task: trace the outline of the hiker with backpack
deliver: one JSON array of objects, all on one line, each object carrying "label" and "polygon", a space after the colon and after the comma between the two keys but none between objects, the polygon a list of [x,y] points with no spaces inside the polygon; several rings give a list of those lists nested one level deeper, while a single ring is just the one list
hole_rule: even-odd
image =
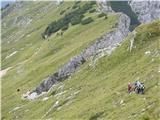
[{"label": "hiker with backpack", "polygon": [[144,83],[139,82],[141,81],[136,81],[135,84],[135,92],[139,94],[139,93],[143,94],[144,92]]},{"label": "hiker with backpack", "polygon": [[131,93],[132,91],[132,84],[130,83],[128,83],[128,93]]},{"label": "hiker with backpack", "polygon": [[144,83],[139,82],[141,81],[137,81],[134,83],[128,83],[128,93],[132,93],[130,92],[134,91],[138,94],[144,94],[144,88],[145,90]]}]

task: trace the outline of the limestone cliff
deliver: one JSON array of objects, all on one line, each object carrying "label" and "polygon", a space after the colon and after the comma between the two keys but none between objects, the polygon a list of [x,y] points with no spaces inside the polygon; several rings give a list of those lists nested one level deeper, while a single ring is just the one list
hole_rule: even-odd
[{"label": "limestone cliff", "polygon": [[[128,2],[129,5],[134,13],[138,16],[138,20],[142,23],[148,23],[154,20],[159,19],[160,19],[160,1],[153,1],[151,0],[143,1],[132,0]],[[101,8],[103,12],[112,12],[114,11],[107,0],[102,0],[104,1],[99,2]],[[124,9],[123,6],[121,6],[123,10]],[[112,1],[115,2],[117,1]]]},{"label": "limestone cliff", "polygon": [[152,21],[156,19],[160,19],[160,1],[137,1],[133,0],[129,2],[130,5],[133,11],[137,14],[138,18],[141,23],[147,23]]}]

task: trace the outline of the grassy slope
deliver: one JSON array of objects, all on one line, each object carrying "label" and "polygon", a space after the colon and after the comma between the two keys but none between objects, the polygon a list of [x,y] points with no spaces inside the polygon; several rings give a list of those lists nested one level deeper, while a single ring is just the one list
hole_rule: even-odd
[{"label": "grassy slope", "polygon": [[[130,34],[121,47],[116,49],[112,55],[103,58],[97,63],[96,68],[91,67],[87,65],[82,66],[80,70],[68,80],[64,82],[65,87],[63,91],[68,91],[59,98],[61,109],[54,108],[50,113],[47,118],[68,119],[94,119],[99,118],[112,120],[117,119],[123,118],[123,120],[133,119],[134,120],[145,119],[158,120],[160,117],[160,94],[159,92],[160,86],[158,68],[159,62],[159,53],[160,31],[159,27],[160,25],[160,21],[147,25],[142,25],[136,29],[137,33],[134,44],[136,47],[130,52],[127,50],[129,46]],[[146,84],[146,89],[144,95],[130,94],[130,96],[127,92],[127,83],[135,81],[138,79]],[[73,103],[69,105],[66,104],[67,97],[74,91],[79,91],[80,89],[80,93],[73,99]],[[151,55],[145,55],[145,51],[151,51]],[[55,100],[55,95],[50,98]],[[57,91],[56,88],[52,91]],[[54,101],[52,104],[56,103]],[[151,36],[148,34],[151,33]],[[120,102],[123,101],[123,103]]]},{"label": "grassy slope", "polygon": [[[7,61],[2,61],[3,68],[7,68],[9,66],[14,66],[2,79],[2,117],[9,119],[15,119],[17,115],[19,119],[41,119],[44,114],[59,100],[59,108],[54,108],[43,118],[63,119],[67,120],[74,119],[89,119],[93,120],[97,118],[108,119],[122,119],[126,120],[131,119],[135,120],[151,118],[151,120],[158,119],[160,112],[160,98],[159,88],[160,90],[158,71],[159,60],[156,52],[159,48],[160,34],[159,36],[160,30],[159,31],[160,21],[147,25],[143,25],[137,28],[138,33],[134,43],[137,46],[130,53],[128,50],[130,37],[130,34],[122,45],[114,51],[112,55],[104,57],[99,60],[94,68],[89,66],[89,62],[85,64],[69,79],[59,84],[48,94],[44,95],[51,97],[46,101],[42,101],[41,98],[35,101],[25,101],[20,99],[21,95],[29,89],[31,89],[37,85],[45,76],[54,72],[74,55],[77,54],[92,41],[112,28],[117,18],[115,15],[111,15],[106,21],[95,17],[94,22],[85,26],[78,25],[70,28],[64,35],[62,38],[53,35],[49,41],[42,41],[39,35],[44,30],[45,26],[38,30],[31,33],[31,37],[26,37],[20,42],[14,44],[10,44],[6,47],[13,47],[21,48],[28,43],[32,42],[35,44],[21,52],[14,57],[12,57]],[[127,85],[129,81],[132,82],[138,79],[138,78],[145,83],[146,87],[145,95],[138,95],[134,94],[128,95],[127,90]],[[53,21],[43,19],[36,23],[32,24],[41,25],[48,24],[48,21]],[[58,7],[55,11],[49,12],[51,18],[54,18],[54,14],[58,14]],[[18,106],[23,106],[23,107],[13,112],[9,113],[7,112]],[[77,91],[81,91],[70,100],[66,99],[71,96]],[[58,99],[54,94],[66,91],[65,93],[59,96]],[[144,55],[147,50],[151,51],[151,55]],[[34,54],[37,48],[41,48],[38,54]],[[22,89],[19,93],[15,91],[18,88]],[[2,46],[2,55],[4,54],[3,50],[7,48]],[[63,90],[57,87],[64,85]],[[10,54],[10,48],[6,53]],[[64,8],[66,6],[70,3],[63,5]],[[125,103],[120,104],[121,100]],[[150,33],[155,36],[149,36]],[[142,109],[146,109],[144,113]],[[27,62],[22,61],[27,59]]]},{"label": "grassy slope", "polygon": [[[25,101],[21,100],[21,95],[27,91],[27,90],[32,89],[37,85],[48,75],[54,72],[69,60],[73,56],[77,54],[86,47],[93,41],[105,33],[111,30],[116,23],[118,15],[113,14],[109,14],[107,21],[102,18],[97,18],[97,13],[86,14],[86,16],[93,16],[94,22],[84,26],[82,25],[70,26],[69,30],[66,31],[62,37],[54,35],[50,36],[49,41],[43,40],[42,41],[41,34],[48,24],[49,23],[58,18],[61,17],[59,14],[61,10],[73,5],[73,2],[66,2],[58,7],[54,7],[49,10],[46,14],[42,14],[42,18],[38,20],[36,19],[25,29],[17,29],[14,27],[10,28],[10,27],[3,29],[7,32],[4,34],[2,34],[2,69],[9,67],[13,67],[7,73],[7,75],[2,78],[2,118],[13,119],[16,117],[15,114],[20,118],[28,119],[31,118],[37,118],[41,117],[51,105],[53,101],[51,99],[48,103],[37,101],[33,102]],[[32,11],[39,8],[36,6],[42,7],[44,4],[38,2],[33,4],[29,4],[22,10],[21,15],[28,15],[33,16]],[[10,34],[20,32],[25,35],[17,41],[18,37],[14,39],[14,37],[12,40],[7,38],[7,33]],[[18,114],[13,112],[9,113],[14,107],[24,105],[23,110],[20,110]],[[8,21],[13,19],[14,17],[19,15],[19,13],[14,13],[4,19],[4,21]],[[19,51],[14,55],[6,60],[5,57],[9,55],[15,51]],[[21,90],[18,94],[17,87]],[[33,8],[28,10],[26,13],[26,8]],[[28,108],[30,112],[24,112]],[[11,41],[10,44],[6,42]]]}]

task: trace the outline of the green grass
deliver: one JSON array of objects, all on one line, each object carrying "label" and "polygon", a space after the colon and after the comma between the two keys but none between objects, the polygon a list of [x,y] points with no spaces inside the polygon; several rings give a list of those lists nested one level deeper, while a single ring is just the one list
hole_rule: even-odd
[{"label": "green grass", "polygon": [[[96,117],[104,119],[118,119],[123,118],[124,120],[133,119],[143,119],[147,118],[151,120],[158,120],[160,112],[159,109],[160,93],[159,95],[158,89],[160,88],[159,83],[159,78],[158,69],[159,61],[158,57],[154,56],[154,51],[158,51],[158,46],[160,38],[160,35],[155,36],[151,36],[146,42],[142,45],[136,43],[138,41],[140,42],[142,39],[139,35],[144,36],[145,32],[152,33],[155,31],[159,34],[159,27],[158,29],[159,21],[150,25],[141,26],[136,30],[139,32],[136,40],[135,45],[138,47],[130,52],[128,51],[130,35],[121,46],[115,50],[111,56],[105,57],[99,60],[95,68],[88,66],[88,64],[83,65],[76,74],[74,74],[70,80],[64,81],[65,86],[64,91],[72,88],[75,90],[80,90],[80,92],[73,102],[70,106],[63,106],[61,110],[53,110],[47,118],[68,119],[96,119]],[[144,95],[130,94],[130,96],[127,92],[127,86],[128,82],[133,82],[138,79],[145,83],[146,89]],[[151,55],[145,55],[145,52],[149,50],[151,51]],[[122,99],[124,101],[124,105],[119,103]],[[152,29],[148,29],[151,27],[152,25]],[[143,109],[147,109],[144,111],[143,113]],[[151,60],[154,59],[154,61]]]},{"label": "green grass", "polygon": [[[68,61],[73,56],[78,54],[92,42],[98,38],[105,33],[110,31],[116,23],[118,15],[114,14],[110,14],[108,20],[98,19],[95,13],[88,14],[84,16],[92,15],[94,22],[87,25],[80,25],[70,26],[68,30],[64,34],[61,38],[61,36],[52,35],[49,40],[44,40],[41,38],[41,34],[47,25],[49,23],[54,20],[50,18],[55,18],[62,17],[58,14],[62,8],[65,9],[73,4],[72,2],[67,2],[49,12],[49,13],[40,20],[38,22],[34,21],[27,29],[22,31],[22,33],[25,36],[19,40],[15,42],[18,37],[14,40],[14,39],[9,43],[6,42],[11,40],[8,38],[5,42],[5,38],[2,38],[4,42],[2,44],[2,69],[9,67],[13,68],[8,71],[7,75],[2,78],[2,103],[3,103],[2,107],[3,115],[8,119],[14,118],[14,115],[8,113],[12,108],[18,105],[23,104],[34,104],[29,102],[21,100],[21,95],[30,89],[31,90],[41,82],[44,78],[50,74],[54,73],[56,71]],[[9,55],[16,50],[19,51],[15,55],[7,59],[4,58]],[[40,109],[38,113],[45,112],[44,109],[47,109],[48,108]],[[21,89],[20,90],[20,94],[16,92],[17,88]],[[36,105],[41,106],[41,102]],[[4,19],[13,19],[8,17]],[[19,28],[18,30],[13,32],[19,32]],[[37,27],[41,25],[41,28]],[[9,102],[3,102],[7,100]],[[29,117],[34,118],[30,115]],[[48,103],[48,107],[50,106]],[[30,36],[27,35],[30,34]],[[34,107],[33,110],[34,112]]]},{"label": "green grass", "polygon": [[[131,34],[127,37],[122,45],[120,46],[109,56],[104,57],[99,60],[94,67],[89,66],[90,62],[89,61],[79,68],[75,74],[68,79],[58,84],[47,94],[34,101],[21,100],[21,95],[28,90],[32,90],[45,78],[49,75],[57,71],[62,66],[72,57],[80,53],[85,48],[105,33],[111,31],[114,27],[118,18],[118,14],[109,14],[107,19],[98,18],[96,13],[89,13],[85,14],[85,17],[92,17],[94,21],[86,25],[79,24],[74,26],[70,26],[63,36],[56,36],[55,34],[50,37],[49,41],[41,39],[41,34],[49,23],[53,21],[53,19],[57,19],[62,16],[59,14],[61,10],[65,9],[74,4],[73,2],[64,2],[58,8],[53,7],[43,18],[38,21],[34,21],[26,30],[23,30],[24,37],[19,40],[20,41],[15,42],[15,38],[12,43],[7,43],[10,39],[5,40],[5,37],[2,43],[2,68],[4,69],[10,66],[12,67],[2,79],[2,118],[9,119],[20,119],[24,120],[43,119],[51,118],[55,120],[59,120],[63,119],[68,120],[78,120],[111,119],[119,119],[123,118],[125,120],[131,119],[136,120],[143,119],[158,120],[160,112],[159,106],[160,96],[159,90],[160,88],[158,69],[159,61],[156,51],[159,51],[160,34],[159,36],[160,30],[159,31],[160,20],[151,24],[141,26],[136,29],[137,33],[134,44],[136,47],[131,52],[127,51],[130,44]],[[133,82],[138,79],[145,83],[146,89],[144,95],[132,94],[128,95],[127,90],[127,86],[128,82]],[[58,99],[59,102],[58,107],[53,108],[45,117],[42,116],[55,104]],[[15,48],[19,52],[13,56],[7,59],[4,58],[16,50],[11,48]],[[8,112],[18,106],[22,106],[23,107],[10,113]],[[46,102],[41,100],[46,96],[50,97]],[[58,97],[56,97],[57,93],[67,91]],[[145,51],[151,51],[151,55],[145,55]],[[122,99],[124,101],[124,105],[119,103]],[[16,92],[18,87],[21,92]],[[64,84],[64,88],[58,88]],[[8,20],[13,18],[7,17],[7,21]],[[33,10],[33,5],[29,5]],[[31,14],[32,10],[26,14]],[[142,109],[147,109],[143,113]],[[28,38],[27,36],[29,32],[30,36]],[[66,99],[72,96],[70,100]],[[15,33],[19,31],[15,29]],[[36,55],[37,48],[39,49]],[[25,48],[20,51],[21,48]],[[77,92],[74,96],[73,94]]]}]

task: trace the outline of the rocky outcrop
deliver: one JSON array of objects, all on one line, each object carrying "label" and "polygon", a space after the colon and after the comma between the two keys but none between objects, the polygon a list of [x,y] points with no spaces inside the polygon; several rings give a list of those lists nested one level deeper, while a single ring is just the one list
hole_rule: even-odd
[{"label": "rocky outcrop", "polygon": [[43,81],[40,85],[36,87],[36,89],[31,92],[30,95],[35,94],[35,93],[38,95],[49,90],[54,84],[63,80],[64,80],[73,74],[77,69],[80,66],[87,61],[93,56],[94,56],[101,53],[99,51],[103,50],[103,49],[109,54],[113,51],[113,47],[114,48],[121,43],[127,34],[128,34],[129,30],[130,21],[129,17],[124,14],[120,13],[122,14],[119,14],[119,19],[115,27],[112,32],[107,33],[103,36],[97,40],[96,39],[95,43],[94,43],[84,50],[78,55],[74,57],[65,65],[61,68],[55,73],[49,77],[43,80]]},{"label": "rocky outcrop", "polygon": [[138,20],[142,23],[148,23],[154,20],[159,19],[160,19],[160,1],[150,1],[152,0],[146,1],[141,1],[133,0],[129,2],[130,5],[133,11],[137,14],[138,18]]},{"label": "rocky outcrop", "polygon": [[[138,21],[141,23],[148,23],[154,20],[159,19],[160,19],[160,1],[154,1],[150,0],[144,1],[130,0],[128,3],[132,10],[136,15],[137,17],[138,15]],[[114,11],[111,6],[107,0],[103,0],[101,1],[97,1],[99,4],[100,8],[102,12],[114,12]],[[124,6],[122,6],[122,10],[124,10]],[[113,3],[118,1],[112,1]],[[123,2],[125,2],[124,0]],[[128,9],[127,7],[126,9]],[[131,16],[133,16],[132,14]],[[119,7],[120,9],[120,6]]]}]

